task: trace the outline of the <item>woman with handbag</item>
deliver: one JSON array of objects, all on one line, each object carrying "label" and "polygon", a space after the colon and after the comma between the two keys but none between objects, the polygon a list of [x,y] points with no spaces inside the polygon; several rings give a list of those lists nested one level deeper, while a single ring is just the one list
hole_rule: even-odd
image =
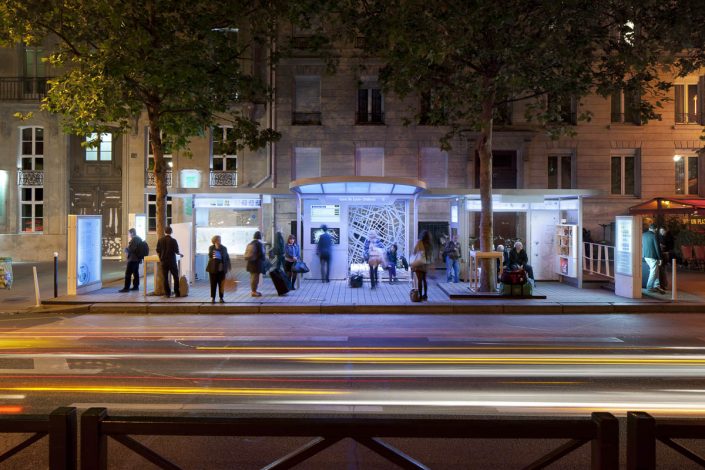
[{"label": "woman with handbag", "polygon": [[378,267],[385,264],[384,257],[384,247],[375,230],[371,230],[369,233],[364,245],[364,259],[368,262],[370,273],[370,278],[371,288],[374,290],[378,282]]},{"label": "woman with handbag", "polygon": [[423,231],[420,235],[419,241],[414,246],[409,264],[417,279],[418,289],[421,300],[427,300],[428,298],[427,272],[431,263],[432,257],[432,248],[430,234],[428,231]]},{"label": "woman with handbag", "polygon": [[249,243],[245,252],[245,256],[247,263],[246,269],[250,274],[251,297],[261,297],[262,295],[257,289],[261,275],[264,271],[265,250],[262,241],[262,235],[260,231],[256,231],[253,236],[253,240]]},{"label": "woman with handbag", "polygon": [[291,233],[287,239],[287,243],[284,248],[284,269],[290,280],[292,286],[292,290],[295,290],[295,282],[297,277],[297,273],[293,271],[292,267],[300,258],[300,248],[296,241],[296,237]]},{"label": "woman with handbag", "polygon": [[221,242],[221,238],[218,234],[211,238],[212,243],[208,251],[208,262],[206,270],[209,274],[210,283],[211,303],[215,302],[216,287],[218,288],[220,301],[222,304],[224,301],[224,281],[226,274],[231,270],[231,264],[227,249]]}]

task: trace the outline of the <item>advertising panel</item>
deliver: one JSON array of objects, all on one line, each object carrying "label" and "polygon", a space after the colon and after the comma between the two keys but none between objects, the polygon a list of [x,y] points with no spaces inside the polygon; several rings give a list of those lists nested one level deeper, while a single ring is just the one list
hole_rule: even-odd
[{"label": "advertising panel", "polygon": [[226,246],[230,255],[243,255],[247,245],[253,238],[254,233],[259,229],[256,225],[252,227],[197,227],[196,232],[196,252],[200,254],[207,254],[209,246],[212,244],[211,240],[214,235],[220,235],[222,244]]},{"label": "advertising panel", "polygon": [[615,273],[627,276],[632,276],[633,272],[632,268],[633,264],[633,246],[632,242],[633,238],[632,221],[627,218],[616,218],[616,234],[615,257]]},{"label": "advertising panel", "polygon": [[340,222],[340,205],[311,205],[310,214],[310,219],[312,223],[316,223],[333,222],[333,223]]},{"label": "advertising panel", "polygon": [[86,218],[80,217],[77,222],[77,269],[76,276],[77,288],[101,281],[101,227],[102,225],[100,217]]}]

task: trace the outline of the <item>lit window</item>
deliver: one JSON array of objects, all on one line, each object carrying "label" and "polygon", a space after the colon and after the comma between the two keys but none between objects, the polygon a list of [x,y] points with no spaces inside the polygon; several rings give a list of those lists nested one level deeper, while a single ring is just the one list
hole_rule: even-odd
[{"label": "lit window", "polygon": [[112,134],[108,133],[101,133],[100,136],[96,133],[91,133],[86,139],[87,142],[91,142],[91,147],[86,147],[85,156],[86,161],[112,161]]},{"label": "lit window", "polygon": [[[148,227],[148,231],[152,233],[156,232],[156,194],[148,194],[147,197],[147,207]],[[166,224],[171,226],[172,222],[172,199],[169,195],[166,198]]]},{"label": "lit window", "polygon": [[692,195],[698,195],[698,156],[692,156],[674,155],[675,171],[675,194]]},{"label": "lit window", "polygon": [[681,124],[696,124],[700,123],[700,107],[701,103],[698,103],[699,97],[699,91],[697,83],[685,83],[674,85],[674,92],[675,122]]}]

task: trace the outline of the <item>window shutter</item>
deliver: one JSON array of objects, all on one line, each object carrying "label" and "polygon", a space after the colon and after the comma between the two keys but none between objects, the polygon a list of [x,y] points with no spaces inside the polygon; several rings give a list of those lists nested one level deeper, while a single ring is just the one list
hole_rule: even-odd
[{"label": "window shutter", "polygon": [[698,109],[696,111],[698,123],[702,126],[705,121],[705,114],[703,111],[703,106],[705,103],[704,98],[705,100],[705,76],[700,76],[698,82],[698,98],[697,105]]},{"label": "window shutter", "polygon": [[370,148],[356,148],[357,164],[357,176],[384,176],[384,148],[380,147],[374,147]]},{"label": "window shutter", "polygon": [[681,123],[685,122],[684,107],[684,85],[674,85],[675,97],[675,123]]},{"label": "window shutter", "polygon": [[382,111],[382,94],[380,89],[372,89],[372,108],[371,112],[375,115],[381,115]]},{"label": "window shutter", "polygon": [[357,111],[360,116],[360,119],[366,118],[368,110],[368,89],[358,89],[358,100]]},{"label": "window shutter", "polygon": [[295,170],[294,179],[321,177],[320,165],[321,161],[321,152],[320,148],[314,147],[297,147],[295,150]]},{"label": "window shutter", "polygon": [[443,188],[447,187],[447,179],[448,153],[437,147],[421,148],[420,179],[426,182],[429,187]]},{"label": "window shutter", "polygon": [[303,113],[313,113],[320,112],[320,76],[297,76],[295,79],[295,111]]}]

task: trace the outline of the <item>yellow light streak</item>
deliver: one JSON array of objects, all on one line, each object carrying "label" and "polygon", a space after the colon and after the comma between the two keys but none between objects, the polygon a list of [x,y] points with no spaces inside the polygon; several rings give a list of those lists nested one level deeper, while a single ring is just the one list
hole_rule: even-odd
[{"label": "yellow light streak", "polygon": [[342,395],[348,393],[344,391],[313,389],[271,389],[249,388],[216,388],[176,387],[144,387],[122,386],[113,387],[105,386],[22,386],[20,387],[12,387],[0,388],[0,390],[11,391],[38,392],[49,392],[64,393],[68,392],[106,394],[144,394],[167,395],[216,395],[239,396],[284,395],[290,396],[315,395]]},{"label": "yellow light streak", "polygon": [[620,358],[598,357],[483,357],[395,357],[373,356],[293,356],[286,359],[317,363],[359,363],[382,364],[465,364],[494,365],[498,364],[505,365],[665,365],[705,365],[705,359],[669,358]]}]

